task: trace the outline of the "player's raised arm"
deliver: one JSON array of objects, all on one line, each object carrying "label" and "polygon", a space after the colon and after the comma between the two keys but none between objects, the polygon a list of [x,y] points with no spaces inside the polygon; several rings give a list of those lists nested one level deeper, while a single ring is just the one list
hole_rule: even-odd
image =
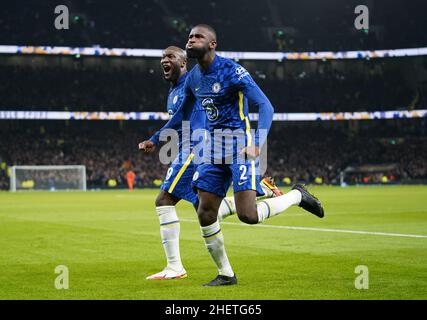
[{"label": "player's raised arm", "polygon": [[149,139],[156,145],[158,145],[161,132],[166,129],[174,129],[176,130],[182,126],[182,121],[189,121],[195,101],[194,97],[191,93],[185,95],[181,105],[180,106],[170,120],[158,131]]},{"label": "player's raised arm", "polygon": [[190,118],[195,101],[195,98],[190,90],[185,90],[186,93],[182,102],[180,106],[175,113],[167,123],[148,140],[144,141],[139,144],[139,149],[145,152],[149,153],[155,150],[155,146],[159,144],[159,138],[162,131],[166,129],[171,129],[178,130],[182,125],[182,121],[188,121]]}]

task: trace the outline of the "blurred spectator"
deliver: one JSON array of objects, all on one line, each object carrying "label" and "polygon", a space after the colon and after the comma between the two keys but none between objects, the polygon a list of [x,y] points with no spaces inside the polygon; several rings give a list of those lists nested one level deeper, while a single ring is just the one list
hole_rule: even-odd
[{"label": "blurred spectator", "polygon": [[[398,126],[372,125],[352,135],[342,127],[338,129],[325,124],[304,124],[299,126],[282,123],[274,123],[268,141],[268,163],[267,174],[274,176],[278,182],[287,184],[302,181],[309,183],[339,183],[340,172],[350,165],[393,163],[397,164],[396,169],[391,172],[387,172],[387,176],[393,181],[427,180],[427,137],[421,128],[426,126],[425,120],[398,120],[403,122]],[[41,134],[37,127],[10,128],[1,132],[0,154],[8,165],[46,165],[81,164],[86,166],[88,188],[106,187],[109,180],[115,180],[118,186],[127,188],[126,166],[132,164],[132,169],[135,173],[135,188],[154,186],[163,179],[168,165],[162,165],[158,159],[158,154],[144,155],[137,150],[137,143],[151,135],[154,131],[145,125],[139,129],[127,128],[120,130],[114,129],[114,125],[109,124],[110,130],[102,129],[91,123],[87,129],[75,123],[72,128],[51,128],[46,124],[46,133]],[[348,182],[354,183],[366,181],[381,183],[384,173],[376,173],[369,176],[363,175],[348,176]],[[8,189],[8,177],[5,170],[0,170],[0,188]],[[158,128],[162,123],[156,123]],[[64,142],[58,144],[58,139]]]},{"label": "blurred spectator", "polygon": [[[52,25],[54,8],[58,5],[57,1],[50,0],[40,1],[27,1],[18,0],[2,3],[0,14],[0,44],[75,46],[79,47],[97,45],[108,47],[131,48],[163,48],[171,44],[184,45],[191,27],[198,23],[212,24],[217,29],[219,50],[244,51],[270,51],[288,49],[302,51],[330,51],[405,48],[425,46],[427,42],[427,23],[424,15],[426,8],[422,1],[389,0],[391,1],[375,0],[367,1],[371,16],[369,33],[354,29],[354,8],[361,3],[357,0],[339,0],[317,1],[308,0],[292,1],[273,0],[267,1],[229,0],[201,1],[171,1],[145,0],[143,4],[135,1],[110,1],[107,6],[103,0],[69,0],[64,2],[70,9],[70,30],[58,32]],[[289,48],[283,47],[284,43],[271,36],[268,30],[285,27],[294,29]],[[285,33],[283,39],[287,39],[289,35]]]},{"label": "blurred spectator", "polygon": [[[272,102],[277,112],[338,112],[367,111],[426,108],[427,102],[426,70],[422,68],[422,58],[408,59],[380,59],[374,62],[348,61],[334,62],[334,66],[321,61],[311,63],[295,62],[291,64],[275,62],[242,62]],[[56,67],[26,66],[24,56],[22,65],[0,65],[0,110],[28,110],[103,111],[165,111],[165,103],[169,86],[162,78],[158,60],[143,59],[144,67],[136,69],[132,63],[126,66],[126,61],[119,60],[123,65],[117,68],[111,60],[100,59],[96,66],[84,63],[70,64],[68,59],[62,63],[50,62],[49,58],[40,60],[38,64],[49,63]],[[282,73],[277,71],[286,68]]]}]

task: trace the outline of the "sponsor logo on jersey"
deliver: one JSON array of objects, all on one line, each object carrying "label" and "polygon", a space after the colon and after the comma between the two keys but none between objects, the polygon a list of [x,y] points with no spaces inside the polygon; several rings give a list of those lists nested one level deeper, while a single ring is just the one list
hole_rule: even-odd
[{"label": "sponsor logo on jersey", "polygon": [[242,73],[246,72],[246,69],[243,67],[241,66],[237,68],[235,72],[236,72],[237,75],[241,75]]},{"label": "sponsor logo on jersey", "polygon": [[238,76],[238,81],[239,81],[243,78],[249,75],[248,71],[243,67],[241,66],[239,67],[235,70],[235,72],[239,77]]}]

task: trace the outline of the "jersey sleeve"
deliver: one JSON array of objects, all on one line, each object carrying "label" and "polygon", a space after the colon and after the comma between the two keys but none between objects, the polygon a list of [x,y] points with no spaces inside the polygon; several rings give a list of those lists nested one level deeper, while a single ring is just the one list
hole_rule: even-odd
[{"label": "jersey sleeve", "polygon": [[195,101],[195,98],[191,90],[189,80],[190,76],[185,81],[183,93],[183,98],[181,103],[169,121],[158,131],[148,140],[152,141],[155,145],[159,145],[159,138],[162,131],[166,129],[173,129],[177,130],[181,128],[183,121],[189,121]]},{"label": "jersey sleeve", "polygon": [[231,71],[231,81],[234,86],[246,96],[249,102],[257,106],[259,111],[258,129],[255,138],[255,144],[261,148],[265,142],[272,123],[274,112],[274,108],[269,100],[253,79],[246,69],[238,64],[235,64]]}]

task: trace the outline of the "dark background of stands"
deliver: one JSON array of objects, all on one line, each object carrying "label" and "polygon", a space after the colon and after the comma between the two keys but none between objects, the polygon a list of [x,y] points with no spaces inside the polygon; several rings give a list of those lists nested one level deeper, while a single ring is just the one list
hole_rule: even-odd
[{"label": "dark background of stands", "polygon": [[[394,0],[345,1],[341,0],[257,1],[168,1],[164,0],[124,1],[65,0],[60,2],[70,7],[70,30],[58,31],[53,27],[55,1],[19,1],[1,3],[0,18],[0,45],[38,45],[89,46],[160,49],[170,45],[184,46],[190,27],[201,22],[214,25],[218,34],[219,50],[246,51],[281,51],[348,50],[411,48],[427,46],[426,2],[419,0],[402,1]],[[269,137],[268,172],[279,181],[288,176],[292,182],[301,181],[313,183],[318,176],[326,183],[338,183],[339,172],[350,165],[396,163],[396,169],[391,172],[368,175],[354,175],[346,178],[352,183],[378,183],[383,174],[387,174],[391,181],[415,183],[427,180],[427,119],[398,120],[323,122],[275,122]],[[1,55],[0,60],[0,110],[87,111],[164,111],[168,85],[162,78],[158,59],[93,57],[61,57]],[[332,61],[241,61],[272,102],[277,112],[328,112],[427,109],[427,57]],[[154,179],[163,179],[167,167],[157,162],[157,155],[143,156],[137,151],[137,143],[146,138],[161,126],[162,122],[29,121],[0,120],[0,160],[8,165],[52,164],[85,164],[88,171],[88,187],[106,187],[107,179],[115,179],[124,187],[124,175],[129,167],[136,171],[138,187],[152,187]],[[354,27],[354,6],[365,3],[370,9],[370,32],[357,31]],[[7,170],[0,169],[0,189],[8,189]]]},{"label": "dark background of stands", "polygon": [[[292,183],[299,182],[314,183],[316,177],[320,177],[327,184],[339,184],[339,173],[348,166],[355,166],[365,164],[381,164],[397,163],[397,168],[390,172],[378,174],[355,175],[346,177],[346,183],[366,183],[361,179],[368,178],[367,183],[379,183],[384,174],[393,182],[418,183],[427,180],[427,119],[380,120],[376,121],[292,122],[274,122],[268,140],[268,165],[266,174],[273,175],[281,185],[284,178],[289,177]],[[168,166],[160,164],[157,151],[151,155],[141,155],[137,149],[138,142],[152,134],[161,126],[161,122],[71,121],[49,121],[24,120],[3,122],[0,132],[1,141],[0,152],[8,164],[42,165],[83,164],[87,167],[88,188],[106,188],[108,179],[117,179],[119,186],[125,187],[125,174],[131,167],[137,174],[137,187],[151,187],[155,179],[163,179]],[[0,170],[0,188],[7,189],[9,182],[5,172]]]},{"label": "dark background of stands", "polygon": [[[112,111],[164,111],[169,85],[162,78],[162,73],[158,59],[91,58],[53,57],[22,57],[8,56],[0,60],[0,88],[1,106],[3,110],[15,110],[20,107],[29,110]],[[293,61],[289,62],[241,61],[273,103],[277,112],[325,112],[409,109],[422,108],[427,105],[427,57],[333,61]]]},{"label": "dark background of stands", "polygon": [[[131,1],[89,0],[37,1],[18,0],[2,2],[0,13],[0,44],[86,46],[99,45],[105,47],[148,48],[162,48],[171,44],[182,45],[185,41],[191,26],[201,22],[213,25],[219,32],[219,49],[239,51],[301,51],[381,49],[418,47],[427,43],[427,20],[425,16],[427,5],[423,0],[290,0],[266,0],[262,1],[246,0],[209,0],[205,1],[189,0],[178,1],[158,0]],[[59,4],[67,5],[71,13],[71,28],[65,32],[57,32],[53,27],[53,8]],[[354,8],[358,5],[367,5],[370,10],[370,29],[368,33],[354,30]]]}]

